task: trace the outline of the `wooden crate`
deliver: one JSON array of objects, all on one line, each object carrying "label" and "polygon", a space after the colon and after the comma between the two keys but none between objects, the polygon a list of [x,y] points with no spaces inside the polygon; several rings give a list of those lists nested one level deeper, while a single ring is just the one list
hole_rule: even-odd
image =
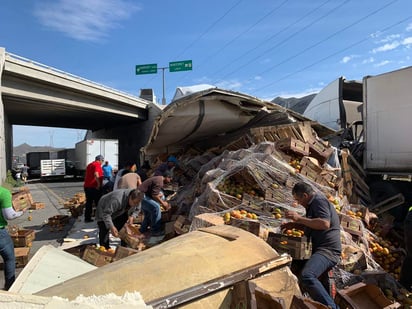
[{"label": "wooden crate", "polygon": [[337,215],[339,215],[340,223],[343,229],[347,232],[354,235],[361,236],[365,233],[364,232],[362,221],[360,219],[352,218],[351,216],[340,213]]},{"label": "wooden crate", "polygon": [[95,245],[96,244],[92,244],[88,243],[90,244],[83,244],[73,247],[62,250],[64,251],[71,254],[76,256],[80,258],[82,258],[87,247],[91,245]]},{"label": "wooden crate", "polygon": [[94,246],[87,246],[83,254],[83,255],[82,259],[88,262],[93,265],[99,267],[103,266],[112,262],[115,255],[115,253],[114,252],[102,251],[98,249]]},{"label": "wooden crate", "polygon": [[44,209],[45,207],[45,203],[41,202],[35,202],[31,203],[30,209],[33,210]]},{"label": "wooden crate", "polygon": [[309,154],[309,145],[306,143],[294,138],[290,137],[278,141],[276,144],[276,148],[284,152],[297,154],[301,156],[308,156]]},{"label": "wooden crate", "polygon": [[30,247],[22,247],[18,248],[14,248],[16,260],[16,267],[18,268],[23,267],[28,264],[29,259]]},{"label": "wooden crate", "polygon": [[32,242],[35,238],[35,232],[34,230],[30,230],[22,229],[23,230],[18,230],[16,234],[12,234],[10,235],[13,241],[14,245],[14,247],[30,247],[32,244]]},{"label": "wooden crate", "polygon": [[48,218],[48,224],[50,228],[51,231],[56,230],[63,230],[64,226],[69,223],[70,217],[66,215],[55,215],[55,216]]},{"label": "wooden crate", "polygon": [[73,218],[77,218],[83,214],[83,209],[84,211],[85,204],[80,204],[82,205],[73,206],[69,207],[69,212],[70,210],[71,215]]},{"label": "wooden crate", "polygon": [[307,156],[304,156],[300,161],[301,168],[302,167],[307,166],[312,170],[317,172],[320,173],[324,170],[322,168],[319,164],[319,161],[315,158]]},{"label": "wooden crate", "polygon": [[300,174],[314,181],[315,181],[319,174],[317,171],[313,170],[309,167],[308,166],[304,166],[300,171]]},{"label": "wooden crate", "polygon": [[310,155],[318,160],[320,164],[324,164],[327,161],[334,151],[332,147],[327,146],[323,143],[321,141],[314,139],[312,139],[308,141]]},{"label": "wooden crate", "polygon": [[335,299],[335,303],[341,308],[355,309],[359,308],[378,309],[383,309],[398,308],[401,306],[398,302],[393,303],[389,299],[385,297],[383,293],[378,286],[369,284],[362,283],[358,283],[341,290],[338,290]]},{"label": "wooden crate", "polygon": [[116,249],[113,259],[113,261],[116,261],[129,256],[140,252],[139,250],[125,247],[121,246],[118,246]]},{"label": "wooden crate", "polygon": [[272,246],[278,253],[288,253],[293,259],[297,259],[302,260],[310,258],[312,249],[312,244],[308,240],[306,236],[299,237],[295,237],[281,234],[277,233],[269,232],[268,238],[267,240],[268,244]]},{"label": "wooden crate", "polygon": [[31,206],[29,197],[27,193],[28,192],[22,191],[20,192],[19,192],[12,194],[12,205],[15,211],[19,211],[30,208]]}]

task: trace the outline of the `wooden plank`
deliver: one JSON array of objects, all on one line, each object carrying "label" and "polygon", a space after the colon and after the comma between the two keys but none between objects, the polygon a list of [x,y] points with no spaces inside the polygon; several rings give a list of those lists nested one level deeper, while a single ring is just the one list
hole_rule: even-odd
[{"label": "wooden plank", "polygon": [[282,255],[274,259],[257,264],[245,269],[226,275],[192,287],[148,302],[147,305],[151,306],[154,308],[171,308],[193,301],[206,295],[214,293],[242,281],[250,279],[276,269],[290,265],[292,258],[288,255]]}]

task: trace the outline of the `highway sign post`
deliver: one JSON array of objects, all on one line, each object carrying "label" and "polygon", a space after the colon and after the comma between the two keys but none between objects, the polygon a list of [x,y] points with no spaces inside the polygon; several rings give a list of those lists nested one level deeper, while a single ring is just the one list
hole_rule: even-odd
[{"label": "highway sign post", "polygon": [[[169,72],[174,72],[187,71],[192,70],[192,60],[183,60],[185,61],[181,61],[169,62],[169,67],[159,67],[162,71],[163,90],[162,105],[166,105],[165,94],[165,82],[164,73],[165,69],[169,68]],[[143,65],[136,65],[136,75],[151,74],[156,74],[158,69],[157,64],[145,64]]]},{"label": "highway sign post", "polygon": [[157,64],[145,64],[143,65],[136,65],[136,75],[148,74],[152,74],[157,73]]},{"label": "highway sign post", "polygon": [[187,71],[192,70],[192,60],[187,60],[183,61],[169,62],[169,71],[172,72]]}]

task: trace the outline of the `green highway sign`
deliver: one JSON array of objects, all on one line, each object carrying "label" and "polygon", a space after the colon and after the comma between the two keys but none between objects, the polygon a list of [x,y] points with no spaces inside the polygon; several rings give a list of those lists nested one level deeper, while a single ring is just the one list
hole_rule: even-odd
[{"label": "green highway sign", "polygon": [[169,62],[169,71],[171,72],[175,72],[192,70],[192,60],[187,60],[183,61]]},{"label": "green highway sign", "polygon": [[136,65],[136,75],[147,74],[152,74],[157,73],[157,64],[145,64],[143,65]]}]

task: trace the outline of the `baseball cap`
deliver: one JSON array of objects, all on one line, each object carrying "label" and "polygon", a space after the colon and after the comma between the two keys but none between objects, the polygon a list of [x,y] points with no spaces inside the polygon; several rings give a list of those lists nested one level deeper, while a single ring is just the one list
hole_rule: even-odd
[{"label": "baseball cap", "polygon": [[178,161],[176,157],[171,155],[172,156],[169,156],[167,160],[168,162],[172,162],[176,164],[178,163]]},{"label": "baseball cap", "polygon": [[104,159],[105,158],[101,155],[99,155],[95,157],[95,160],[98,161],[103,161]]}]

